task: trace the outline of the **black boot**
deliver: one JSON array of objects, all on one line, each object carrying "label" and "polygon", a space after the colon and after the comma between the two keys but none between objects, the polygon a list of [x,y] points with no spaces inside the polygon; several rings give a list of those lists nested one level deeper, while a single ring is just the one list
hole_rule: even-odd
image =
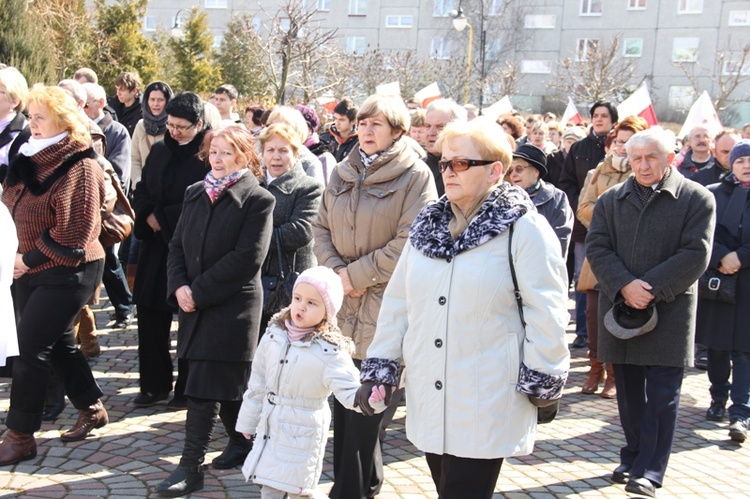
[{"label": "black boot", "polygon": [[203,489],[204,483],[204,469],[202,465],[215,424],[215,418],[218,413],[218,402],[189,398],[187,417],[185,428],[185,441],[182,456],[177,469],[166,479],[158,485],[156,489],[160,496],[167,497],[179,497]]},{"label": "black boot", "polygon": [[64,409],[66,404],[64,386],[62,381],[53,370],[52,374],[49,381],[42,418],[42,421],[47,422],[54,422],[59,415]]},{"label": "black boot", "polygon": [[247,439],[240,433],[235,430],[237,420],[239,411],[241,405],[241,401],[225,401],[221,402],[220,417],[229,437],[229,443],[220,456],[213,460],[212,465],[213,469],[230,469],[243,464],[253,445],[253,441]]}]

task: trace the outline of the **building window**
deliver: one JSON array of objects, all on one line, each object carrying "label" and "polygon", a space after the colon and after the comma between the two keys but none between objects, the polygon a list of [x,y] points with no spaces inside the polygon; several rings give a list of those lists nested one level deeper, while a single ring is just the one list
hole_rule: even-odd
[{"label": "building window", "polygon": [[678,14],[699,14],[703,12],[703,0],[678,0]]},{"label": "building window", "polygon": [[580,16],[600,16],[602,13],[602,0],[581,0],[580,9]]},{"label": "building window", "polygon": [[675,38],[673,42],[673,51],[672,58],[673,62],[696,62],[698,57],[698,50],[700,42],[700,39],[696,37],[692,37],[688,38]]},{"label": "building window", "polygon": [[670,86],[669,89],[668,96],[669,108],[677,110],[684,110],[691,107],[695,98],[694,89],[692,86]]},{"label": "building window", "polygon": [[575,61],[584,61],[588,60],[588,57],[594,53],[598,49],[599,39],[591,39],[586,38],[582,39],[577,39]]},{"label": "building window", "polygon": [[347,39],[347,54],[355,56],[363,56],[366,49],[366,38],[359,36],[348,36]]},{"label": "building window", "polygon": [[330,11],[330,0],[317,0],[316,8],[320,11]]},{"label": "building window", "polygon": [[643,50],[643,38],[625,38],[623,45],[623,57],[641,57]]},{"label": "building window", "polygon": [[145,15],[144,18],[143,23],[144,27],[144,31],[149,32],[155,31],[157,26],[157,17],[153,15]]},{"label": "building window", "polygon": [[385,28],[412,28],[413,24],[413,15],[389,15],[391,16],[386,16],[385,23]]},{"label": "building window", "polygon": [[490,0],[488,11],[488,15],[493,16],[502,15],[505,5],[505,0]]},{"label": "building window", "polygon": [[213,38],[213,45],[212,45],[214,49],[219,49],[221,46],[223,39],[223,35],[214,35]]},{"label": "building window", "polygon": [[646,0],[628,0],[628,10],[645,10],[646,6]]},{"label": "building window", "polygon": [[723,74],[727,76],[732,75],[750,76],[750,61],[745,61],[744,66],[742,63],[742,54],[732,54],[729,59],[724,62],[722,70]]},{"label": "building window", "polygon": [[349,16],[363,16],[367,15],[367,0],[349,0]]},{"label": "building window", "polygon": [[451,15],[451,11],[454,10],[453,0],[435,0],[433,14],[434,17],[447,17]]},{"label": "building window", "polygon": [[451,55],[451,40],[447,38],[433,38],[431,42],[430,57],[434,59],[450,59]]},{"label": "building window", "polygon": [[227,9],[228,7],[228,0],[205,0],[205,4],[204,4],[206,9]]},{"label": "building window", "polygon": [[550,74],[552,71],[552,60],[521,60],[521,73],[530,74]]},{"label": "building window", "polygon": [[750,10],[746,10],[742,11],[729,11],[729,19],[728,26],[750,26]]},{"label": "building window", "polygon": [[529,29],[554,29],[556,24],[556,15],[526,15],[524,18],[524,28]]}]

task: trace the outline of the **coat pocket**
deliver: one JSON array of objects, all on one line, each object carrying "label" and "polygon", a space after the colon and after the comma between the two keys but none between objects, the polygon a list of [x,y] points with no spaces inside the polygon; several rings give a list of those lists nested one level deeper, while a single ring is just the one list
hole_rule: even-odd
[{"label": "coat pocket", "polygon": [[288,462],[299,463],[306,462],[316,451],[318,444],[316,437],[318,433],[318,428],[314,426],[310,426],[279,419],[276,440],[276,457],[281,460]]}]

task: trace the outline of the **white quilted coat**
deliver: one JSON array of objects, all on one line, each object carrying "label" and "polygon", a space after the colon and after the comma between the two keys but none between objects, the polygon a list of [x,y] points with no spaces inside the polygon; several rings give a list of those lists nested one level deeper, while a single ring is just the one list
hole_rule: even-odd
[{"label": "white quilted coat", "polygon": [[5,205],[0,204],[0,366],[5,366],[7,357],[19,355],[19,350],[13,303],[10,288],[13,282],[13,273],[16,254],[18,250],[18,242],[15,225]]}]

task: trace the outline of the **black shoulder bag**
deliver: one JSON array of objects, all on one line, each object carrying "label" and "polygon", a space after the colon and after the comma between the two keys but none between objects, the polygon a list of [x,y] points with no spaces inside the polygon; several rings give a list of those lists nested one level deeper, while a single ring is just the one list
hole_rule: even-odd
[{"label": "black shoulder bag", "polygon": [[[514,267],[511,249],[514,225],[510,225],[509,229],[508,250],[508,255],[512,280],[514,287],[514,293],[516,300],[518,311],[522,325],[525,330],[526,324],[522,308],[523,304]],[[546,424],[552,422],[555,418],[559,410],[560,401],[558,398],[554,403],[545,407],[537,407],[537,424]]]},{"label": "black shoulder bag", "polygon": [[295,282],[299,274],[295,272],[296,258],[296,251],[293,258],[291,267],[288,267],[282,251],[282,241],[280,228],[274,228],[274,234],[276,243],[278,266],[278,275],[266,275],[262,276],[263,296],[263,313],[270,316],[278,312],[283,308],[290,305]]}]

